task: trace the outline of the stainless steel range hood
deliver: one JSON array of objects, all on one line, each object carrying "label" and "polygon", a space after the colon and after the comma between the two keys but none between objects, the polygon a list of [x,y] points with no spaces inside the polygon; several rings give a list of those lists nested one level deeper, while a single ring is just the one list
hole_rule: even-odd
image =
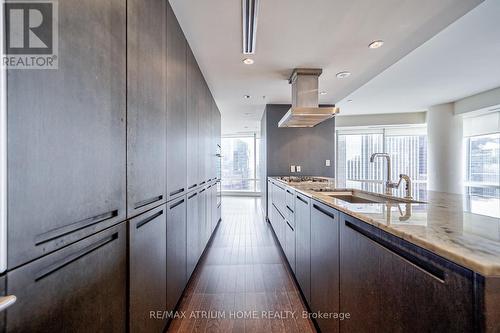
[{"label": "stainless steel range hood", "polygon": [[288,82],[292,85],[292,106],[289,110],[278,123],[278,127],[312,127],[324,121],[333,117],[339,112],[339,108],[335,107],[319,107],[318,79],[322,72],[322,69],[308,69],[296,68],[293,72]]}]

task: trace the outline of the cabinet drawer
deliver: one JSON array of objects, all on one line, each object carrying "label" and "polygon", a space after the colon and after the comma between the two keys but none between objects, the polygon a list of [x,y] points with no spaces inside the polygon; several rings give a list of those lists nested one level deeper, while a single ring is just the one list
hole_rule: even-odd
[{"label": "cabinet drawer", "polygon": [[126,224],[123,223],[96,234],[26,265],[7,273],[8,294],[17,295],[17,302],[7,310],[6,332],[124,332],[126,328],[126,283],[127,279],[126,262]]}]

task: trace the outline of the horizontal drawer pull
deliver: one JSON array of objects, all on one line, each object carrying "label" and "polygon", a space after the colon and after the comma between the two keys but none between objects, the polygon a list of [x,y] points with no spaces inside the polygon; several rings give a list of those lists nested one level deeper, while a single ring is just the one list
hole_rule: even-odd
[{"label": "horizontal drawer pull", "polygon": [[42,244],[78,231],[96,224],[113,218],[118,216],[118,210],[114,210],[109,212],[79,221],[74,223],[36,236],[35,241],[35,245],[37,246]]},{"label": "horizontal drawer pull", "polygon": [[163,199],[163,195],[160,195],[146,200],[140,201],[134,204],[134,209],[137,209],[148,205],[155,202],[160,201]]},{"label": "horizontal drawer pull", "polygon": [[197,183],[194,184],[188,187],[188,189],[191,189],[196,187],[197,185]]},{"label": "horizontal drawer pull", "polygon": [[296,198],[297,196],[297,200],[298,199],[304,203],[307,204],[309,203],[304,199],[297,195]]},{"label": "horizontal drawer pull", "polygon": [[42,270],[37,274],[36,273],[35,282],[39,281],[48,276],[54,273],[64,267],[72,263],[86,255],[102,247],[118,238],[118,233],[114,233],[114,234],[99,240],[92,244],[74,253],[51,265]]},{"label": "horizontal drawer pull", "polygon": [[332,213],[326,210],[315,204],[313,204],[313,208],[314,208],[320,212],[326,215],[332,219],[335,219],[335,215]]},{"label": "horizontal drawer pull", "polygon": [[291,213],[295,213],[294,212],[287,204],[286,207]]},{"label": "horizontal drawer pull", "polygon": [[183,204],[185,200],[183,199],[173,204],[168,208],[171,209],[172,209],[182,204],[182,202]]},{"label": "horizontal drawer pull", "polygon": [[170,196],[171,196],[184,192],[185,189],[183,188],[176,190],[172,192],[170,192]]},{"label": "horizontal drawer pull", "polygon": [[368,231],[357,225],[349,221],[345,221],[345,225],[349,228],[355,231],[371,240],[384,248],[394,254],[416,266],[423,271],[443,282],[445,281],[445,272],[441,269],[423,260],[408,252],[403,250],[382,238],[372,234]]},{"label": "horizontal drawer pull", "polygon": [[199,194],[203,193],[206,189],[202,189],[202,190],[198,192]]},{"label": "horizontal drawer pull", "polygon": [[205,181],[204,181],[199,184],[202,185],[203,185],[207,182]]},{"label": "horizontal drawer pull", "polygon": [[194,193],[187,198],[190,199],[196,196],[198,193],[194,192],[196,193]]},{"label": "horizontal drawer pull", "polygon": [[288,221],[286,221],[286,223],[291,230],[294,231],[294,228],[292,227]]},{"label": "horizontal drawer pull", "polygon": [[285,219],[285,218],[280,211],[276,206],[276,205],[273,204],[273,205],[278,213],[279,213],[282,218]]},{"label": "horizontal drawer pull", "polygon": [[145,225],[146,224],[154,220],[158,217],[162,215],[163,214],[163,210],[160,211],[154,214],[149,217],[148,217],[143,220],[142,220],[136,224],[136,229],[138,229]]}]

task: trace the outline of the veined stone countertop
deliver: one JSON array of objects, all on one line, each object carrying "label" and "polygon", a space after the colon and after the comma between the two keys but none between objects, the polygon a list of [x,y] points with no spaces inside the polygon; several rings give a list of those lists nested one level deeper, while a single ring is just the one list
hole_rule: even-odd
[{"label": "veined stone countertop", "polygon": [[383,185],[372,182],[363,182],[351,181],[345,182],[339,186],[333,181],[326,183],[308,183],[284,182],[274,177],[270,177],[291,187],[307,196],[322,202],[336,209],[377,227],[478,273],[484,276],[500,276],[500,198],[486,198],[478,196],[461,195],[418,189],[418,194],[415,199],[427,203],[398,203],[387,201],[383,203],[350,203],[312,190],[324,187],[348,189],[358,189],[372,193],[383,194]]}]

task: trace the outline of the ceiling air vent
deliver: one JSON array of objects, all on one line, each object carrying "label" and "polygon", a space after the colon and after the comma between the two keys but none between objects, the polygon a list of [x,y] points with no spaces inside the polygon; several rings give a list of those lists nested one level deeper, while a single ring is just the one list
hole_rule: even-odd
[{"label": "ceiling air vent", "polygon": [[243,30],[243,54],[253,54],[255,51],[257,24],[259,4],[259,0],[242,0],[242,16]]}]

